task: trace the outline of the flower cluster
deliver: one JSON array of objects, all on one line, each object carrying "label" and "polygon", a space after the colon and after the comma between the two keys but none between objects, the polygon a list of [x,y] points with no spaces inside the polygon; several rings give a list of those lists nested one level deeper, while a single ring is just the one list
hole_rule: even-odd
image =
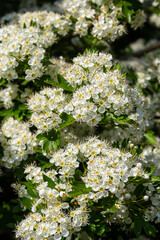
[{"label": "flower cluster", "polygon": [[[110,194],[114,194],[119,199],[124,192],[125,185],[129,178],[129,177],[144,176],[146,177],[141,164],[136,161],[129,152],[122,152],[118,149],[111,148],[107,143],[96,138],[91,138],[84,143],[75,145],[70,143],[66,147],[61,149],[52,155],[50,162],[53,163],[57,170],[42,171],[41,168],[34,165],[26,166],[25,173],[27,173],[26,179],[34,184],[37,197],[34,201],[31,209],[32,213],[17,226],[16,236],[25,239],[27,236],[36,239],[53,236],[53,239],[61,239],[62,237],[66,237],[76,231],[80,231],[81,227],[86,225],[88,221],[87,204],[89,200],[97,202],[101,198],[106,197]],[[89,186],[90,192],[87,194],[82,194],[76,197],[72,196],[74,182],[72,183],[76,168],[78,168],[80,163],[86,164],[86,174],[82,179],[88,189]],[[125,217],[127,213],[127,207],[124,205],[117,207],[117,212],[108,221],[112,222],[121,220],[117,215],[123,212]],[[71,196],[72,200],[68,203],[67,196]],[[53,184],[51,188],[49,181]],[[22,186],[18,192],[22,190]],[[39,207],[42,211],[38,211]],[[124,220],[129,222],[129,215],[128,220]],[[24,197],[26,193],[24,190]]]},{"label": "flower cluster", "polygon": [[9,25],[1,28],[0,33],[0,38],[1,42],[0,47],[0,72],[1,78],[7,79],[9,81],[19,78],[21,81],[22,74],[26,73],[25,74],[25,79],[28,81],[33,80],[42,76],[45,68],[42,62],[44,58],[45,54],[45,48],[46,48],[54,43],[56,39],[54,33],[47,34],[39,28],[33,26],[29,26],[26,28],[21,27],[17,25]]},{"label": "flower cluster", "polygon": [[[145,216],[148,221],[153,221],[151,222],[155,221],[155,223],[159,223],[160,221],[160,203],[159,205],[160,201],[160,195],[158,192],[157,194],[153,194],[150,198],[151,202],[152,202],[152,206],[148,208],[145,212]],[[153,186],[152,193],[155,189],[156,190]],[[159,187],[158,190],[159,192]]]},{"label": "flower cluster", "polygon": [[154,148],[150,146],[146,146],[143,150],[143,151],[140,155],[140,156],[142,160],[143,166],[149,167],[150,166],[155,167],[154,173],[153,171],[154,176],[156,176],[160,177],[160,148],[159,146],[160,140],[158,137],[157,139],[157,143],[155,147]]},{"label": "flower cluster", "polygon": [[4,107],[8,109],[9,108],[10,108],[14,105],[12,100],[16,98],[17,96],[18,89],[18,85],[14,84],[8,84],[6,88],[2,90],[0,90],[0,99],[3,103]]},{"label": "flower cluster", "polygon": [[[55,170],[51,170],[44,172],[39,168],[33,165],[31,165],[26,168],[25,173],[27,173],[26,179],[28,179],[34,183],[37,183],[36,191],[37,195],[37,199],[32,206],[32,213],[27,216],[18,226],[16,232],[16,238],[20,237],[22,239],[28,238],[37,240],[41,239],[45,239],[52,236],[52,239],[59,240],[70,235],[70,236],[75,232],[80,231],[81,227],[86,225],[88,221],[88,212],[86,203],[84,202],[77,201],[76,204],[67,202],[65,199],[66,194],[61,190],[64,184],[57,184],[55,189],[53,189],[48,186],[48,182],[44,181],[43,176],[47,176],[56,182],[57,178],[56,176],[57,172]],[[68,188],[73,187],[68,183]],[[37,210],[40,209],[40,212]]]},{"label": "flower cluster", "polygon": [[[123,65],[126,70],[126,67],[133,69],[136,72],[137,76],[137,86],[140,86],[141,88],[145,88],[151,85],[151,81],[155,79],[157,79],[157,81],[160,85],[160,79],[159,75],[160,69],[160,60],[159,55],[160,51],[158,50],[154,50],[156,51],[153,51],[140,58],[131,58],[127,61],[121,61],[122,67]],[[140,50],[143,49],[144,44],[145,44],[143,40],[142,41],[134,44],[133,48],[137,50],[139,48]],[[156,43],[154,40],[146,45],[146,47],[148,47],[152,44]]]},{"label": "flower cluster", "polygon": [[75,32],[76,34],[80,34],[80,36],[84,36],[87,35],[88,31],[89,28],[93,28],[91,32],[93,36],[98,38],[99,39],[106,37],[110,40],[113,41],[118,37],[122,35],[125,32],[124,27],[119,21],[117,18],[118,15],[122,15],[122,9],[120,8],[115,7],[112,0],[106,1],[107,2],[98,9],[98,11],[96,7],[95,9],[90,6],[90,1],[86,0],[84,0],[80,2],[77,0],[65,0],[61,2],[63,3],[57,3],[58,6],[65,12],[71,16],[75,19],[76,19],[75,28]]},{"label": "flower cluster", "polygon": [[[148,124],[144,121],[144,117],[147,115],[144,113],[143,104],[140,96],[132,89],[128,86],[123,76],[119,70],[112,70],[111,66],[112,64],[111,60],[112,58],[110,54],[99,54],[96,52],[88,53],[73,59],[74,65],[67,69],[69,70],[63,75],[69,83],[73,86],[77,86],[81,85],[73,94],[72,98],[68,105],[66,105],[65,110],[68,114],[72,114],[76,121],[82,122],[86,122],[88,125],[93,126],[97,125],[101,120],[104,113],[107,112],[111,113],[117,116],[124,115],[130,115],[130,118],[134,120],[139,122],[139,126],[143,122],[141,126],[143,128]],[[133,108],[137,108],[136,113],[133,112]]]},{"label": "flower cluster", "polygon": [[81,145],[80,149],[85,158],[87,158],[87,175],[82,178],[85,183],[87,187],[91,187],[96,194],[97,199],[108,196],[110,193],[115,194],[116,197],[119,198],[123,192],[125,185],[129,178],[129,177],[144,176],[144,172],[141,164],[136,161],[129,152],[122,152],[118,149],[111,148],[103,141],[94,138],[90,138],[89,141]]},{"label": "flower cluster", "polygon": [[[141,239],[141,229],[150,236],[155,237],[157,233],[152,224],[160,224],[160,139],[158,133],[159,128],[160,100],[159,86],[160,82],[160,60],[157,40],[152,40],[147,43],[142,39],[132,43],[132,32],[143,26],[146,30],[145,21],[153,22],[157,20],[157,28],[159,24],[158,14],[154,17],[156,1],[139,0],[134,1],[96,0],[62,0],[39,7],[35,5],[35,12],[29,12],[21,11],[9,14],[0,20],[0,104],[2,108],[0,112],[1,125],[0,136],[0,168],[7,169],[4,179],[10,174],[17,181],[11,185],[18,195],[19,200],[10,201],[13,208],[2,206],[1,221],[7,210],[16,222],[22,215],[26,216],[17,224],[15,232],[16,238],[24,240],[57,240],[74,238],[73,234],[78,234],[80,238],[87,239],[87,234],[96,239],[106,237],[115,239],[115,235],[112,230],[112,226],[117,227],[117,232],[130,230],[134,229],[135,235]],[[131,38],[123,38],[124,42],[129,39],[128,45],[123,49],[117,45],[123,40],[112,43],[124,34],[131,33]],[[124,54],[119,63],[113,56],[121,57],[120,53]],[[135,236],[130,232],[127,240]],[[19,214],[19,206],[24,213]]]},{"label": "flower cluster", "polygon": [[37,129],[41,132],[50,130],[58,126],[58,124],[62,122],[62,120],[59,116],[59,114],[63,112],[64,105],[66,100],[67,100],[67,95],[63,94],[63,90],[62,89],[54,88],[44,88],[44,89],[34,95],[28,99],[28,105],[29,109],[31,109],[33,113],[30,120],[31,120],[32,124],[37,127]]},{"label": "flower cluster", "polygon": [[146,16],[145,12],[139,9],[138,11],[137,9],[137,11],[132,19],[131,23],[131,27],[135,30],[138,28],[143,26],[143,25],[146,21],[147,16]]},{"label": "flower cluster", "polygon": [[155,13],[151,15],[150,18],[150,22],[155,25],[157,25],[155,26],[159,28],[160,26],[160,15]]},{"label": "flower cluster", "polygon": [[22,160],[26,160],[29,154],[31,154],[35,153],[35,148],[37,144],[35,135],[30,132],[28,123],[22,123],[17,120],[12,119],[14,118],[10,118],[4,122],[2,126],[2,129],[0,133],[0,142],[3,147],[3,156],[1,160],[1,164],[6,167],[9,168],[13,168],[17,166],[21,163]]}]

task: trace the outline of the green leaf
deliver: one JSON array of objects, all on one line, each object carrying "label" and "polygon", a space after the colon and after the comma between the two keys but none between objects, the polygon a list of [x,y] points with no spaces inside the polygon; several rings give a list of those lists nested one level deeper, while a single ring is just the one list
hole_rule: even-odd
[{"label": "green leaf", "polygon": [[65,127],[70,125],[75,122],[75,120],[72,115],[69,115],[64,112],[60,115],[61,116],[59,117],[65,121],[59,124],[59,129],[58,127],[59,130]]},{"label": "green leaf", "polygon": [[43,180],[46,182],[48,182],[48,187],[52,189],[55,189],[55,185],[56,185],[53,180],[44,174],[43,175]]},{"label": "green leaf", "polygon": [[153,167],[149,167],[145,168],[145,173],[149,175],[149,176],[152,175],[152,174],[156,168],[155,166],[151,166]]},{"label": "green leaf", "polygon": [[67,81],[62,75],[58,74],[57,73],[57,78],[58,82],[55,81],[51,79],[47,79],[45,82],[52,85],[63,89],[67,91],[72,92],[74,91],[74,89]]},{"label": "green leaf", "polygon": [[27,191],[29,195],[33,198],[37,198],[36,188],[35,187],[32,183],[33,182],[28,182],[30,181],[26,182],[22,182],[22,184],[23,184],[27,187]]},{"label": "green leaf", "polygon": [[142,218],[140,214],[138,214],[134,216],[134,232],[137,238],[141,233],[142,229]]},{"label": "green leaf", "polygon": [[122,69],[122,68],[119,62],[117,64],[113,65],[113,70],[117,70],[121,71]]},{"label": "green leaf", "polygon": [[135,124],[135,121],[129,118],[128,119],[128,115],[122,115],[120,116],[116,117],[118,116],[113,116],[115,117],[117,122],[121,124],[126,124],[127,123],[131,124]]},{"label": "green leaf", "polygon": [[14,112],[13,114],[13,109],[12,108],[10,109],[5,109],[0,111],[0,117],[8,117],[13,116]]},{"label": "green leaf", "polygon": [[12,229],[16,228],[15,227],[15,223],[10,223],[6,225],[8,227]]},{"label": "green leaf", "polygon": [[122,11],[124,15],[127,19],[128,23],[132,22],[131,21],[131,16],[133,15],[134,11],[132,8],[132,3],[128,2],[129,1],[124,1],[123,4]]},{"label": "green leaf", "polygon": [[18,109],[24,111],[24,110],[28,110],[28,109],[27,105],[23,104],[20,104],[18,107]]},{"label": "green leaf", "polygon": [[154,176],[152,176],[150,181],[153,182],[160,182],[160,177]]},{"label": "green leaf", "polygon": [[21,207],[18,205],[16,207],[15,205],[12,209],[12,213],[17,213],[22,211]]},{"label": "green leaf", "polygon": [[144,135],[147,141],[148,142],[153,145],[156,145],[157,144],[156,139],[156,138],[153,131],[149,131],[145,134]]},{"label": "green leaf", "polygon": [[103,115],[101,121],[100,120],[99,124],[105,124],[111,120],[112,120],[112,116],[110,115]]},{"label": "green leaf", "polygon": [[22,198],[21,199],[22,204],[27,208],[27,209],[31,211],[32,206],[33,202],[34,201],[26,197],[24,197]]},{"label": "green leaf", "polygon": [[134,193],[137,197],[138,197],[142,196],[142,198],[146,187],[142,184],[137,184],[139,185],[135,188]]},{"label": "green leaf", "polygon": [[23,167],[24,163],[21,163],[19,167],[14,170],[14,174],[16,178],[20,181],[24,176],[25,175],[24,172],[24,168]]},{"label": "green leaf", "polygon": [[44,141],[43,144],[43,150],[47,151],[51,151],[49,150],[54,149],[56,151],[58,148],[60,144],[60,132],[57,130],[53,129],[47,133],[39,134],[37,136],[37,140],[38,142],[43,140]]},{"label": "green leaf", "polygon": [[104,198],[100,201],[100,205],[104,207],[104,206],[108,209],[105,211],[113,213],[114,211],[115,213],[115,203],[117,199],[115,196],[110,195],[109,197]]},{"label": "green leaf", "polygon": [[87,194],[92,191],[92,188],[91,187],[87,188],[86,187],[84,182],[80,181],[73,181],[72,185],[73,189],[70,193],[69,191],[69,196],[72,197],[78,196],[83,194]]},{"label": "green leaf", "polygon": [[121,144],[121,148],[124,149],[126,149],[128,145],[129,141],[129,137],[128,139],[124,138]]},{"label": "green leaf", "polygon": [[114,5],[117,7],[121,7],[123,5],[123,1],[121,0],[113,0]]},{"label": "green leaf", "polygon": [[158,232],[156,228],[146,220],[143,219],[142,221],[142,225],[145,232],[148,236],[156,237],[156,232]]},{"label": "green leaf", "polygon": [[126,75],[126,76],[133,85],[135,85],[137,83],[137,79],[138,77],[136,73],[132,68],[128,68]]},{"label": "green leaf", "polygon": [[37,165],[40,166],[42,170],[46,169],[47,168],[53,167],[54,165],[55,164],[51,164],[49,161],[49,159],[44,156],[45,155],[40,154],[36,156],[36,159],[41,163]]},{"label": "green leaf", "polygon": [[24,86],[28,84],[29,82],[30,81],[26,80],[22,82],[21,85]]}]

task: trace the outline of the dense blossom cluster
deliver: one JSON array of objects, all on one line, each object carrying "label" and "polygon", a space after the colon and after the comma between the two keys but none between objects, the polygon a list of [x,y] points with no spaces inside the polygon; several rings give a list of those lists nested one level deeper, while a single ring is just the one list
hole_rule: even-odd
[{"label": "dense blossom cluster", "polygon": [[[63,149],[61,149],[52,155],[50,162],[54,164],[57,170],[42,171],[41,168],[30,164],[25,170],[27,174],[26,179],[32,181],[33,184],[38,184],[36,190],[39,197],[34,202],[32,206],[32,213],[24,220],[20,224],[17,228],[16,236],[24,239],[28,237],[35,239],[43,238],[53,236],[53,239],[61,239],[62,237],[66,237],[76,231],[80,231],[81,227],[86,225],[88,221],[88,216],[87,203],[91,200],[96,202],[103,197],[107,197],[110,193],[114,194],[119,199],[124,192],[125,185],[129,177],[144,176],[149,177],[145,175],[141,164],[134,160],[129,152],[121,152],[117,149],[112,148],[104,142],[96,138],[91,138],[86,142],[79,145],[69,144]],[[72,196],[72,179],[76,170],[81,162],[87,164],[86,173],[82,179],[87,187],[91,187],[91,191],[87,194],[82,194],[77,197],[73,197],[73,203],[76,202],[75,206],[67,201],[67,196]],[[118,215],[123,213],[126,205],[118,206],[117,204],[117,212],[108,221],[112,222],[119,221]],[[47,182],[44,181],[44,175],[50,178],[55,184],[55,188],[50,188]],[[17,188],[18,192],[22,192],[22,187]],[[38,206],[40,206],[41,212],[38,212]],[[128,215],[128,223],[131,221]],[[124,217],[127,215],[125,210]],[[24,196],[26,194],[24,190]]]},{"label": "dense blossom cluster", "polygon": [[145,12],[141,10],[137,10],[137,11],[131,22],[131,27],[135,30],[138,28],[143,26],[143,25],[146,21],[147,16],[146,16]]},{"label": "dense blossom cluster", "polygon": [[12,100],[16,98],[17,96],[18,89],[18,85],[14,84],[8,84],[6,88],[0,91],[0,98],[3,103],[5,108],[11,108],[14,104]]},{"label": "dense blossom cluster", "polygon": [[58,124],[62,122],[62,120],[59,116],[59,114],[63,112],[64,105],[66,100],[67,100],[67,95],[63,94],[63,90],[55,88],[46,88],[38,93],[37,93],[28,100],[28,106],[33,112],[31,119],[32,124],[36,126],[40,131],[47,131],[58,126]]},{"label": "dense blossom cluster", "polygon": [[[159,55],[160,51],[159,50],[155,50],[145,55],[144,57],[138,58],[135,57],[130,59],[127,61],[122,61],[122,65],[123,65],[126,67],[131,68],[136,72],[137,76],[137,85],[141,87],[141,88],[145,88],[151,85],[151,81],[152,81],[156,78],[158,82],[159,83],[160,83],[160,79],[159,75],[160,69],[160,60]],[[138,42],[137,43],[137,44],[132,45],[134,49],[143,49],[144,44],[145,44],[143,40]],[[147,48],[148,47],[152,44],[156,44],[155,40],[153,43],[147,44]]]},{"label": "dense blossom cluster", "polygon": [[[92,0],[62,0],[36,8],[36,12],[12,13],[7,15],[0,20],[0,98],[2,110],[0,110],[1,127],[0,134],[0,167],[13,175],[17,181],[11,185],[18,195],[19,202],[10,200],[12,205],[17,204],[12,213],[14,220],[24,219],[17,223],[15,232],[16,238],[24,240],[50,240],[73,239],[72,235],[83,232],[96,238],[105,236],[112,238],[112,226],[117,226],[118,230],[134,230],[138,239],[149,240],[142,236],[136,221],[139,221],[144,232],[154,238],[156,231],[153,226],[160,222],[160,139],[158,134],[160,110],[160,94],[159,90],[160,80],[160,65],[159,50],[152,48],[152,44],[159,45],[156,39],[147,43],[141,39],[116,52],[118,42],[112,43],[119,37],[143,26],[145,22],[154,23],[159,27],[159,15],[150,13],[158,5],[157,1],[138,0],[134,1]],[[119,63],[113,57],[124,53]],[[134,240],[132,232],[127,238]],[[149,13],[145,10],[149,5]],[[90,47],[95,45],[98,50]],[[23,212],[18,212],[20,206]]]},{"label": "dense blossom cluster", "polygon": [[26,28],[21,27],[17,25],[10,25],[4,27],[0,29],[0,38],[1,42],[0,47],[0,72],[1,78],[7,79],[9,81],[19,78],[20,82],[23,73],[25,73],[25,79],[28,81],[33,80],[42,76],[45,68],[42,62],[44,58],[45,52],[45,48],[51,45],[55,42],[56,38],[55,34],[52,32],[47,32],[43,31],[39,28],[34,26],[29,26]]},{"label": "dense blossom cluster", "polygon": [[144,172],[141,164],[135,161],[130,153],[121,152],[119,149],[114,149],[110,147],[104,142],[94,138],[91,138],[88,142],[81,145],[80,149],[83,155],[88,159],[87,166],[87,175],[82,178],[85,183],[87,187],[91,187],[96,193],[97,198],[105,197],[109,195],[109,193],[114,193],[117,198],[119,198],[124,189],[125,184],[128,180],[129,177],[142,176],[144,176]]},{"label": "dense blossom cluster", "polygon": [[37,144],[35,135],[30,132],[28,123],[24,123],[20,122],[19,121],[12,118],[10,118],[4,122],[2,126],[2,129],[0,133],[0,142],[3,147],[4,151],[3,153],[4,155],[1,160],[1,164],[6,167],[9,168],[13,168],[17,166],[21,163],[22,160],[26,160],[29,154],[31,154],[35,153],[35,148]]},{"label": "dense blossom cluster", "polygon": [[[73,85],[83,83],[83,86],[78,88],[78,90],[73,93],[73,97],[69,103],[65,108],[65,111],[70,114],[72,114],[77,121],[84,122],[92,126],[97,125],[101,120],[102,114],[108,111],[118,116],[125,114],[130,115],[132,112],[134,107],[137,107],[137,112],[133,118],[135,120],[141,121],[143,117],[143,107],[142,102],[136,92],[130,89],[120,71],[111,69],[111,60],[112,58],[110,54],[106,54],[100,53],[98,56],[98,53],[88,53],[84,55],[73,59],[74,64],[67,72],[64,76],[68,82],[72,85],[72,81],[74,82]],[[143,118],[143,120],[143,125],[145,122]],[[104,71],[103,69],[107,69]]]},{"label": "dense blossom cluster", "polygon": [[155,147],[154,148],[150,146],[146,146],[143,150],[143,151],[140,155],[141,158],[144,166],[147,165],[145,166],[150,166],[155,167],[154,176],[156,176],[160,177],[160,148],[159,143],[160,145],[160,139],[157,139],[157,143]]}]

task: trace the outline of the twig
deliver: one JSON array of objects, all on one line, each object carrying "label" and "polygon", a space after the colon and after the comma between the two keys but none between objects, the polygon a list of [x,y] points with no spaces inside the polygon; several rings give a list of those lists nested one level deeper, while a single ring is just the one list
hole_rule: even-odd
[{"label": "twig", "polygon": [[140,57],[146,54],[147,53],[148,53],[159,48],[160,48],[160,41],[158,41],[158,42],[147,47],[143,49],[132,54],[125,55],[119,58],[122,59],[127,59],[131,57]]}]

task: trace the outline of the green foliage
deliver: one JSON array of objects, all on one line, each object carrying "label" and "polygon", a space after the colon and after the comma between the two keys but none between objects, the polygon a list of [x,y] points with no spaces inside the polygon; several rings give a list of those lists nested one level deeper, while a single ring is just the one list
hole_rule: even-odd
[{"label": "green foliage", "polygon": [[142,229],[142,216],[140,214],[136,214],[134,217],[134,232],[137,238],[141,233]]},{"label": "green foliage", "polygon": [[58,130],[59,130],[65,127],[70,125],[75,122],[75,120],[72,115],[69,115],[64,112],[60,115],[60,118],[65,122],[60,123],[59,126]]},{"label": "green foliage", "polygon": [[106,111],[106,112],[102,117],[102,119],[99,124],[105,124],[111,121],[114,126],[115,124],[113,123],[116,123],[117,126],[117,122],[119,125],[124,125],[125,127],[129,124],[135,124],[135,121],[129,118],[128,115],[123,115],[117,116],[110,112]]},{"label": "green foliage", "polygon": [[17,180],[20,181],[24,178],[25,174],[24,173],[24,162],[22,162],[18,167],[14,169],[14,175]]},{"label": "green foliage", "polygon": [[114,5],[117,7],[121,7],[123,4],[123,0],[113,0]]},{"label": "green foliage", "polygon": [[153,145],[156,145],[157,144],[156,139],[156,138],[153,131],[149,131],[145,134],[144,135],[147,141],[148,142]]},{"label": "green foliage", "polygon": [[55,86],[63,89],[64,90],[68,91],[69,92],[73,92],[74,90],[74,89],[67,81],[62,75],[58,74],[57,75],[57,82],[52,79],[49,79],[45,80],[45,82],[52,85],[53,86]]},{"label": "green foliage", "polygon": [[13,199],[8,202],[3,201],[0,205],[0,222],[1,230],[8,230],[8,228],[14,229],[17,222],[22,220],[24,216],[23,215],[22,210],[20,206],[19,200],[17,199]]},{"label": "green foliage", "polygon": [[128,22],[129,24],[131,21],[131,17],[134,13],[134,11],[132,7],[132,3],[131,3],[127,1],[123,1],[122,11]]},{"label": "green foliage", "polygon": [[53,149],[56,151],[58,148],[60,144],[60,132],[57,130],[52,129],[52,130],[47,133],[39,134],[37,136],[37,140],[38,142],[43,141],[43,150],[47,152],[50,152],[52,148]]},{"label": "green foliage", "polygon": [[69,196],[71,197],[75,197],[83,194],[87,194],[92,191],[92,188],[90,187],[87,188],[85,185],[85,183],[81,181],[75,181],[75,179],[72,183],[72,190],[73,191],[69,192]]},{"label": "green foliage", "polygon": [[144,218],[142,214],[135,214],[134,219],[134,231],[136,236],[138,237],[141,234],[142,228],[146,234],[147,235],[152,237],[156,237],[157,229],[150,223],[146,220]]},{"label": "green foliage", "polygon": [[52,190],[53,189],[55,188],[55,184],[53,180],[44,174],[43,175],[43,180],[46,182],[48,182],[48,188],[49,186]]},{"label": "green foliage", "polygon": [[33,200],[30,199],[26,197],[22,197],[21,200],[22,204],[30,211],[31,211],[32,205],[33,204]]},{"label": "green foliage", "polygon": [[116,70],[117,70],[121,71],[122,69],[122,68],[119,62],[117,64],[113,65],[111,69]]},{"label": "green foliage", "polygon": [[33,185],[34,184],[30,181],[26,182],[21,182],[21,184],[25,185],[27,187],[27,191],[29,195],[33,198],[37,198],[38,194],[37,196],[36,187],[37,186]]},{"label": "green foliage", "polygon": [[13,107],[9,109],[4,109],[0,110],[0,117],[1,117],[5,120],[10,117],[13,117],[18,120],[23,120],[25,118],[29,118],[31,114],[31,113],[28,109],[26,105],[24,104],[15,103],[14,107]]},{"label": "green foliage", "polygon": [[48,158],[47,158],[42,154],[40,154],[36,156],[36,160],[38,160],[39,164],[38,164],[41,168],[42,170],[52,167],[53,169],[54,165],[50,163]]}]

